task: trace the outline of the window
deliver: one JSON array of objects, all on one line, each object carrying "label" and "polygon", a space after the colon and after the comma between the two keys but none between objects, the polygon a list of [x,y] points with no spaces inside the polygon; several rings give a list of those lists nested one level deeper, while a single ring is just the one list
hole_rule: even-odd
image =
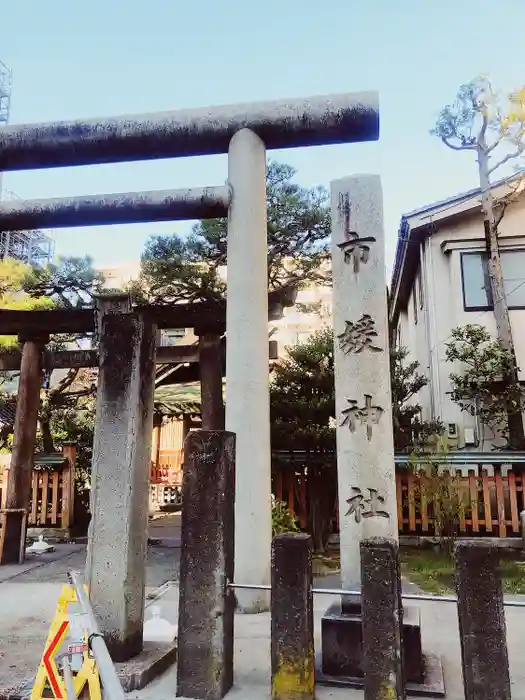
[{"label": "window", "polygon": [[[488,269],[488,254],[484,252],[466,252],[461,254],[461,262],[464,308],[467,311],[492,310],[493,304]],[[510,309],[525,308],[525,250],[500,251],[505,293]]]}]

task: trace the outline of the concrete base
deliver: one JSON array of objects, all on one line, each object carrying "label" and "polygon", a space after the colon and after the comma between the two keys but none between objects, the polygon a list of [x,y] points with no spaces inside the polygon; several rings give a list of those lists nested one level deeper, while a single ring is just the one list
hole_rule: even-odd
[{"label": "concrete base", "polygon": [[[322,639],[322,669],[324,674],[333,677],[344,676],[362,678],[362,634],[360,601],[358,596],[352,597],[343,597],[343,603],[337,602],[332,604],[325,613],[321,621]],[[405,677],[407,682],[422,683],[424,675],[424,669],[421,639],[420,610],[414,606],[404,607],[403,634]]]},{"label": "concrete base", "polygon": [[[423,658],[423,676],[420,683],[406,682],[406,692],[408,696],[415,697],[445,697],[446,695],[442,662],[439,656],[431,654],[425,654]],[[359,689],[363,688],[364,682],[362,677],[340,675],[336,676],[332,676],[323,672],[321,656],[318,656],[316,666],[316,684],[324,686]]]},{"label": "concrete base", "polygon": [[129,692],[141,689],[168,670],[171,666],[175,664],[177,656],[177,646],[176,642],[170,645],[151,642],[144,642],[144,647],[140,654],[126,662],[114,664],[125,692]]}]

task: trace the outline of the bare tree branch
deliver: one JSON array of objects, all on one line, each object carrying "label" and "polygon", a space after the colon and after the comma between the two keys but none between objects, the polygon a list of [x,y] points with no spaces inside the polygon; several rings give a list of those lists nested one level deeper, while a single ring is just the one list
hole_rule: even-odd
[{"label": "bare tree branch", "polygon": [[464,145],[458,146],[450,142],[446,137],[442,137],[442,142],[447,146],[453,150],[459,151],[468,150],[475,150],[477,146],[471,145]]},{"label": "bare tree branch", "polygon": [[512,153],[508,154],[495,165],[488,170],[489,175],[495,171],[498,168],[510,160],[514,159],[520,156],[525,150],[525,143],[519,145],[517,150]]}]

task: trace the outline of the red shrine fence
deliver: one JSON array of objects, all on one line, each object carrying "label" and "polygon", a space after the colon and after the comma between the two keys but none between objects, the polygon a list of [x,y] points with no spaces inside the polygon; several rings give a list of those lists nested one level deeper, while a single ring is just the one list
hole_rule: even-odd
[{"label": "red shrine fence", "polygon": [[[520,514],[525,508],[524,491],[525,477],[518,473],[525,465],[525,455],[513,454],[472,454],[439,459],[431,465],[412,463],[403,457],[396,457],[396,480],[397,512],[400,535],[496,537],[516,537],[521,535]],[[284,466],[281,458],[279,467],[272,471],[272,491],[276,498],[284,502],[295,514],[302,529],[310,529],[314,499],[318,498],[319,479],[313,479],[306,464],[290,463]],[[332,531],[338,532],[337,495],[333,499]],[[327,465],[324,479],[335,480],[335,468]]]}]

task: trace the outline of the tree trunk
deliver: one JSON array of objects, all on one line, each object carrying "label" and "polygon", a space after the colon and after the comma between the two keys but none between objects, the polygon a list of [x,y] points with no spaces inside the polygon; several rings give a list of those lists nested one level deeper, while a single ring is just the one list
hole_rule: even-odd
[{"label": "tree trunk", "polygon": [[310,527],[312,535],[313,544],[315,553],[324,553],[329,538],[332,533],[331,526],[332,519],[336,502],[336,481],[337,479],[336,470],[326,466],[317,465],[310,467],[309,481]]},{"label": "tree trunk", "polygon": [[46,453],[51,453],[55,451],[54,443],[51,430],[50,421],[50,417],[47,415],[41,417],[40,424],[42,435],[42,439],[43,451]]},{"label": "tree trunk", "polygon": [[[505,293],[499,246],[497,225],[494,209],[494,198],[490,187],[489,168],[489,157],[486,151],[486,144],[484,134],[478,142],[477,155],[478,165],[487,252],[489,256],[488,271],[498,338],[503,348],[510,353],[513,359],[514,369],[504,379],[504,384],[518,383],[518,371],[507,300]],[[525,438],[522,414],[509,405],[508,415],[509,446],[513,449],[523,449],[525,445]]]}]

